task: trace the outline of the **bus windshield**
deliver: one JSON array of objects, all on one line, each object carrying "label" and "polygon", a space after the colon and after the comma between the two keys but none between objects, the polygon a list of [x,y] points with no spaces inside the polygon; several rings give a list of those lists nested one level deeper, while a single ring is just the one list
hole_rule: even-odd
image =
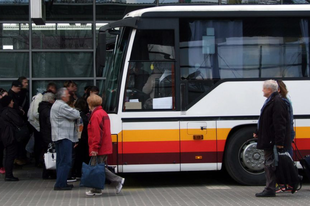
[{"label": "bus windshield", "polygon": [[118,96],[120,80],[120,74],[121,76],[124,60],[126,53],[128,41],[130,31],[132,30],[129,28],[123,28],[120,30],[120,34],[117,39],[115,49],[113,53],[109,59],[107,64],[104,69],[104,73],[106,76],[105,86],[104,97],[105,95],[103,106],[106,112],[115,112],[116,110],[118,100]]}]

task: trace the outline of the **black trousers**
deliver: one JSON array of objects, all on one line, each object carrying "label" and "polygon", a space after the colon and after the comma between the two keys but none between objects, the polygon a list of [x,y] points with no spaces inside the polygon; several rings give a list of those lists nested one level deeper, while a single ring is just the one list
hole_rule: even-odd
[{"label": "black trousers", "polygon": [[266,181],[266,185],[265,189],[266,191],[275,192],[276,178],[276,172],[275,174],[276,168],[274,164],[274,156],[272,148],[271,150],[264,150],[265,162],[265,168],[264,166],[265,171]]},{"label": "black trousers", "polygon": [[4,165],[3,163],[4,153],[4,147],[2,141],[0,141],[0,167],[1,169]]},{"label": "black trousers", "polygon": [[5,172],[5,177],[9,178],[13,177],[13,173],[14,161],[17,155],[18,147],[18,146],[17,142],[14,141],[13,143],[9,145],[5,148],[6,152],[5,161],[5,168],[6,174]]}]

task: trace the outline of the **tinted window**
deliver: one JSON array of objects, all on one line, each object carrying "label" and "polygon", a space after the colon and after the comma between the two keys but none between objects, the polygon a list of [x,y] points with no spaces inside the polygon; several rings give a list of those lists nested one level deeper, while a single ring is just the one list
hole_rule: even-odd
[{"label": "tinted window", "polygon": [[180,19],[180,54],[181,80],[186,86],[186,99],[185,104],[190,104],[197,101],[212,89],[213,85],[220,79],[251,78],[276,78],[309,77],[309,34],[308,19],[292,18],[247,18],[203,20],[201,19]]}]

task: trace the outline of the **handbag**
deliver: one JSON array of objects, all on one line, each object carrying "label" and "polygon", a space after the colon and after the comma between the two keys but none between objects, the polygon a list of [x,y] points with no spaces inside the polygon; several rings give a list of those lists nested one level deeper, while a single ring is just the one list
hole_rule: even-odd
[{"label": "handbag", "polygon": [[44,158],[45,166],[47,170],[56,170],[56,153],[54,152],[46,152],[48,153],[44,153]]},{"label": "handbag", "polygon": [[23,126],[19,127],[13,123],[14,127],[15,126],[14,130],[15,140],[20,143],[21,142],[23,142],[27,140],[28,141],[30,137],[30,134],[27,124],[23,124]]},{"label": "handbag", "polygon": [[105,183],[105,163],[102,163],[98,164],[98,157],[96,157],[96,163],[95,165],[91,165],[92,157],[90,160],[89,164],[87,164],[83,162],[82,169],[82,176],[80,182],[80,186],[83,187],[87,187],[99,189],[104,189]]}]

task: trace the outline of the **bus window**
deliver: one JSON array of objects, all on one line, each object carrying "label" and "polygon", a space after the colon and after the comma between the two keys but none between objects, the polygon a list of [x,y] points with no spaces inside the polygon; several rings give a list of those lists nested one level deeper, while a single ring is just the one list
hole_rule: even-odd
[{"label": "bus window", "polygon": [[175,59],[174,36],[173,30],[138,30],[135,39],[127,75],[123,111],[136,110],[175,110],[175,78],[174,65]]},{"label": "bus window", "polygon": [[181,81],[186,87],[186,105],[192,105],[212,90],[216,82],[223,79],[258,78],[276,78],[309,77],[309,49],[307,45],[309,36],[308,19],[294,18],[278,18],[262,17],[260,18],[200,19],[180,19],[180,63]]}]

